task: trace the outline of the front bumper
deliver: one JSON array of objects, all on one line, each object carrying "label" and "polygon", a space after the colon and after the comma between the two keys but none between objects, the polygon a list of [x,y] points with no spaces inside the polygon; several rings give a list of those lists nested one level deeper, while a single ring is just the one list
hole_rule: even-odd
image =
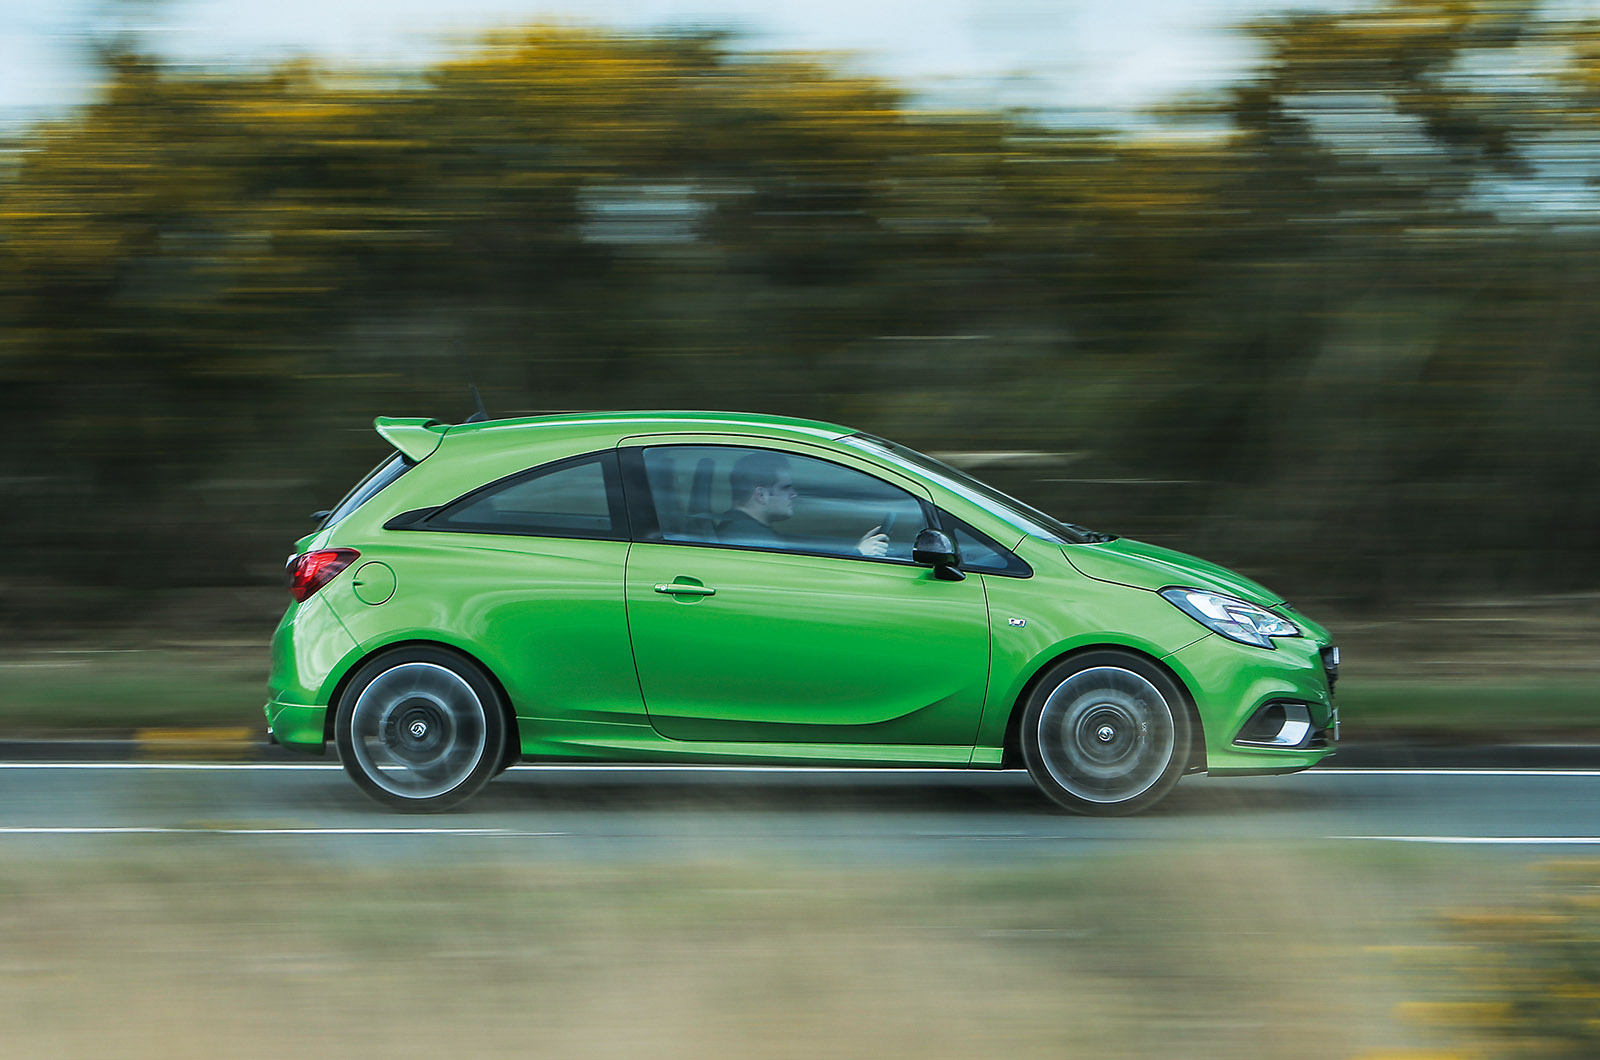
[{"label": "front bumper", "polygon": [[1323,640],[1306,637],[1277,639],[1273,649],[1255,648],[1212,635],[1166,658],[1194,696],[1204,731],[1205,770],[1214,775],[1260,775],[1294,772],[1314,765],[1335,751],[1339,717],[1333,697],[1329,647]]}]

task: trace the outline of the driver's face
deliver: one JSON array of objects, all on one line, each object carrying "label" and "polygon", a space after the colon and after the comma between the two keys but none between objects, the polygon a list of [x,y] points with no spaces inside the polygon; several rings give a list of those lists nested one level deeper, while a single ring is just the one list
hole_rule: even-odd
[{"label": "driver's face", "polygon": [[786,471],[780,471],[773,485],[761,489],[765,495],[764,508],[768,521],[778,521],[793,517],[797,490],[793,483],[791,474]]}]

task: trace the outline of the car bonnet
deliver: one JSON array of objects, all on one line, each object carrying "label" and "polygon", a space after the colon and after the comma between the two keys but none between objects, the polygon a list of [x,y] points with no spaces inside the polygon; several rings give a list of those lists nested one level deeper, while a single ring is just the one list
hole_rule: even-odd
[{"label": "car bonnet", "polygon": [[1206,560],[1170,549],[1124,538],[1118,538],[1108,542],[1063,545],[1062,550],[1073,567],[1086,576],[1096,580],[1138,588],[1154,590],[1175,586],[1219,592],[1261,606],[1275,606],[1283,602],[1283,597],[1250,579]]}]

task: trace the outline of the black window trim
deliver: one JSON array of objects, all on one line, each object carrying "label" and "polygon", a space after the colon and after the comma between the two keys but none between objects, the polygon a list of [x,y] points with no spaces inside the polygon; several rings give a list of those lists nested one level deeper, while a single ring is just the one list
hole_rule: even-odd
[{"label": "black window trim", "polygon": [[[616,449],[601,449],[558,459],[510,474],[476,488],[432,509],[418,509],[397,515],[384,525],[387,530],[423,530],[432,532],[561,539],[618,541],[630,541],[628,509],[620,484],[622,480]],[[452,510],[474,502],[485,494],[513,487],[523,482],[588,462],[600,463],[606,490],[608,511],[613,529],[605,533],[564,532],[465,525],[448,526],[437,523]]]},{"label": "black window trim", "polygon": [[[328,513],[317,525],[317,531],[328,529],[352,515],[408,472],[420,463],[397,451],[388,455],[361,478]],[[384,480],[374,488],[373,483],[385,476]]]},{"label": "black window trim", "polygon": [[1004,569],[968,566],[965,560],[959,565],[962,570],[972,573],[1022,579],[1032,578],[1035,572],[1032,567],[1013,550],[1002,545],[990,535],[978,529],[968,522],[940,508],[938,512],[943,523],[940,528],[953,535],[957,530],[977,539],[1005,559]]},{"label": "black window trim", "polygon": [[667,540],[662,534],[653,494],[649,485],[644,459],[645,448],[720,449],[764,449],[800,459],[811,459],[873,478],[911,497],[922,508],[927,527],[941,528],[938,519],[939,509],[927,499],[902,486],[849,465],[807,452],[800,452],[777,445],[762,445],[764,438],[738,442],[656,441],[629,445],[620,449],[623,477],[623,488],[630,516],[633,541],[639,543],[833,559],[927,569],[927,565],[908,559],[854,555],[831,551],[796,548],[772,548],[748,544],[685,540]]}]

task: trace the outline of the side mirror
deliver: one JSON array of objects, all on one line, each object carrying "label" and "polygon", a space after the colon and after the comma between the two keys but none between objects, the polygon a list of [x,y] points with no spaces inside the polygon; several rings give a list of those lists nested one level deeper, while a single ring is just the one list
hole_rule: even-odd
[{"label": "side mirror", "polygon": [[936,577],[944,580],[961,581],[967,576],[959,568],[959,553],[953,540],[944,532],[931,528],[924,528],[917,536],[914,543],[912,557],[915,563],[932,566]]}]

